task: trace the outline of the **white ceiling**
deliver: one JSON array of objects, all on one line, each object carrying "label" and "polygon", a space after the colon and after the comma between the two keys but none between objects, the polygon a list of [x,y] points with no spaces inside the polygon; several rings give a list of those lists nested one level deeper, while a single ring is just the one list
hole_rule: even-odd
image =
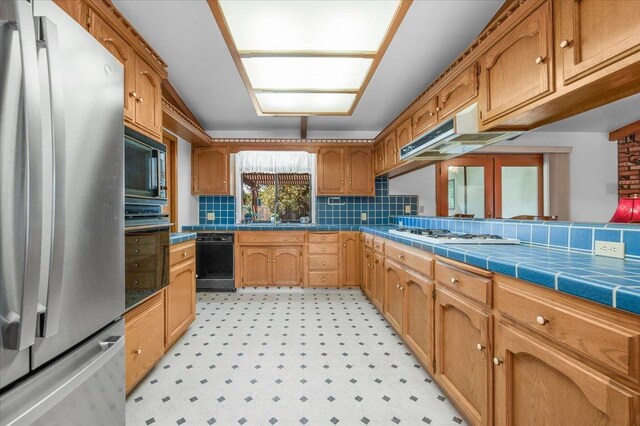
[{"label": "white ceiling", "polygon": [[[299,137],[300,119],[295,117],[262,117],[258,116],[207,4],[204,0],[113,0],[117,7],[169,65],[169,79],[204,127],[217,137]],[[353,115],[348,117],[310,117],[308,121],[308,137],[373,137],[415,99],[472,41],[484,27],[502,4],[502,0],[415,0],[410,8],[356,109]]]}]

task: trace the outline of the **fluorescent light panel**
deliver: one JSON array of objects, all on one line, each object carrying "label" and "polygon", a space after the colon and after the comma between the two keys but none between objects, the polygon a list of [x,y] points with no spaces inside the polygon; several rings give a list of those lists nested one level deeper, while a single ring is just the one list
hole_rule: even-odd
[{"label": "fluorescent light panel", "polygon": [[243,58],[242,62],[254,89],[331,90],[358,90],[361,86],[374,59],[354,58],[319,57],[301,57],[297,58],[285,57],[257,57],[255,58]]},{"label": "fluorescent light panel", "polygon": [[330,1],[320,0],[288,1],[220,0],[219,3],[238,51],[330,51],[375,52],[379,49],[400,2],[396,0],[352,0]]},{"label": "fluorescent light panel", "polygon": [[261,109],[264,113],[297,114],[311,114],[348,113],[355,98],[356,94],[326,93],[255,93]]}]

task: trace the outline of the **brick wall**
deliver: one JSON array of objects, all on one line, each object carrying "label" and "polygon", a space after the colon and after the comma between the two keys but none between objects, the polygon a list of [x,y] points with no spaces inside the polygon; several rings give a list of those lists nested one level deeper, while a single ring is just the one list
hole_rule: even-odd
[{"label": "brick wall", "polygon": [[628,197],[636,194],[640,195],[640,133],[636,133],[618,141],[618,164],[619,168],[618,181],[618,193],[619,197]]}]

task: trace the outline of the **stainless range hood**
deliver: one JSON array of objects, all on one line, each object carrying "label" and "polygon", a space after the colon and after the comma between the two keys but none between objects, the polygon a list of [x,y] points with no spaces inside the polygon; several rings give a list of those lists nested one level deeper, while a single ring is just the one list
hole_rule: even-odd
[{"label": "stainless range hood", "polygon": [[400,149],[400,160],[412,160],[435,161],[444,160],[468,153],[503,140],[509,140],[514,139],[525,132],[519,131],[481,132],[479,128],[479,121],[478,104],[475,103]]}]

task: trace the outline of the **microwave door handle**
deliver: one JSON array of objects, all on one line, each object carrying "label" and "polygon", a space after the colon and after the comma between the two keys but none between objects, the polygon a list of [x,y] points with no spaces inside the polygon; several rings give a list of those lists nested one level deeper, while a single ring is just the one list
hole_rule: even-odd
[{"label": "microwave door handle", "polygon": [[41,18],[42,33],[46,46],[46,51],[48,66],[48,78],[50,89],[51,119],[53,144],[53,223],[51,241],[50,266],[47,295],[44,317],[44,321],[40,321],[39,337],[49,337],[57,333],[59,324],[61,309],[62,278],[65,244],[66,188],[66,148],[65,119],[63,97],[63,87],[57,27],[49,18]]},{"label": "microwave door handle", "polygon": [[153,152],[151,166],[151,175],[150,179],[151,181],[151,185],[150,189],[153,189],[154,196],[158,196],[159,186],[158,163],[159,159],[158,158],[158,151],[154,149]]},{"label": "microwave door handle", "polygon": [[[42,209],[44,184],[42,166],[43,159],[40,86],[34,22],[30,3],[25,1],[1,1],[0,6],[0,25],[11,25],[16,27],[20,51],[22,78],[22,94],[19,108],[23,107],[24,133],[24,147],[28,155],[24,156],[28,163],[19,165],[20,169],[28,171],[27,205],[25,206],[26,228],[26,248],[23,262],[20,266],[2,262],[0,266],[3,270],[3,277],[11,276],[11,280],[1,280],[0,289],[1,297],[8,297],[8,293],[17,295],[20,305],[17,312],[10,309],[0,313],[2,323],[3,345],[6,349],[23,350],[35,344],[35,338],[42,245],[43,213]],[[14,116],[18,117],[20,113],[10,108],[1,108],[0,122],[5,123]],[[15,164],[11,164],[0,157],[3,170],[10,175],[15,175]],[[14,137],[3,134],[0,144],[8,143]],[[4,204],[15,197],[4,197],[10,194],[0,194]],[[0,191],[6,191],[12,195],[14,189],[0,186]],[[0,58],[4,62],[6,58]]]}]

